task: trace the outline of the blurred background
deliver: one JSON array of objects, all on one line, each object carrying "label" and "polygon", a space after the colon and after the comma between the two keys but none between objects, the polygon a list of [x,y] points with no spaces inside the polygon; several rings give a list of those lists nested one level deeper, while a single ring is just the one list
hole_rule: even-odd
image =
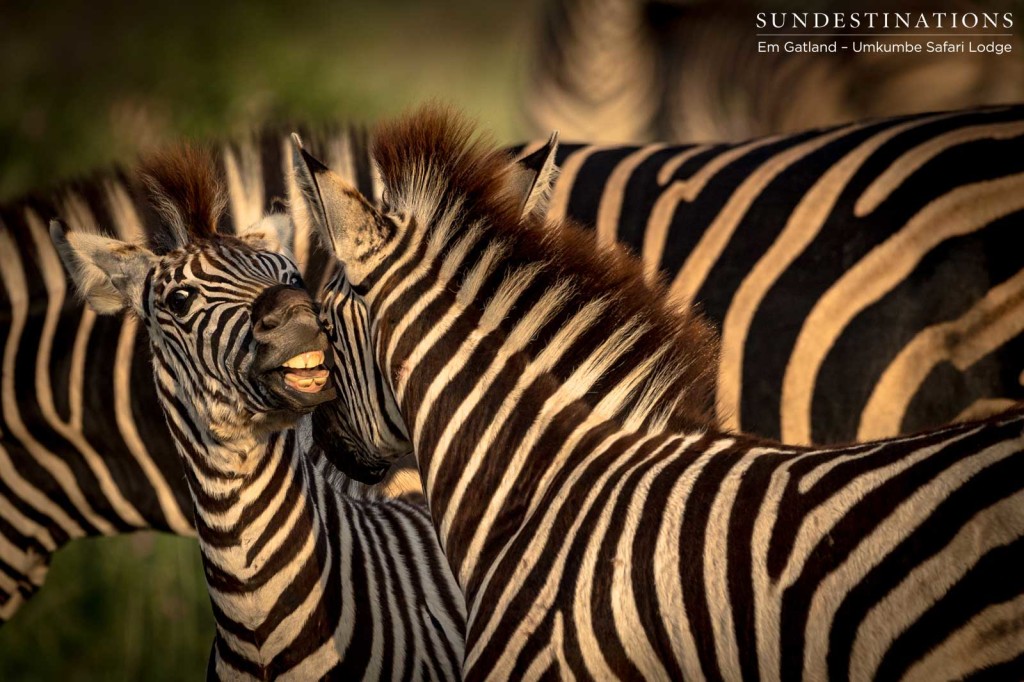
[{"label": "blurred background", "polygon": [[[179,1],[174,3],[53,0],[47,3],[3,3],[0,18],[0,201],[8,201],[116,162],[129,162],[141,151],[181,137],[223,138],[269,123],[371,122],[432,98],[457,105],[510,144],[559,127],[564,139],[632,141],[732,140],[875,116],[1024,99],[1020,45],[1014,57],[762,57],[752,53],[754,10],[893,10],[881,0],[778,0],[715,2],[659,0],[524,0],[519,2],[378,0],[370,3],[312,1],[301,3]],[[141,532],[135,535],[73,542],[56,554],[46,584],[0,631],[0,680],[177,680],[203,677],[214,627],[195,540]],[[1020,1],[912,0],[896,3],[906,10],[1018,9],[1016,34],[1024,23]]]},{"label": "blurred background", "polygon": [[0,141],[0,201],[116,160],[132,159],[138,150],[181,136],[224,136],[265,122],[310,121],[369,121],[401,111],[430,97],[458,104],[509,141],[523,135],[516,98],[535,0],[511,3],[464,0],[428,3],[405,0],[377,0],[371,3],[314,1],[301,3],[181,0],[173,3],[59,0],[45,4],[4,2],[0,24]]}]

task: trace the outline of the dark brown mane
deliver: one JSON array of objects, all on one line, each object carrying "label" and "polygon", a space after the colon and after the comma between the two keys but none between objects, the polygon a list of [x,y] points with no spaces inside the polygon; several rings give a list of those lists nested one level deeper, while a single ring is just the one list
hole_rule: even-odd
[{"label": "dark brown mane", "polygon": [[662,280],[646,280],[641,261],[622,247],[598,248],[594,233],[567,222],[552,225],[535,218],[522,219],[516,197],[508,190],[512,188],[510,158],[486,138],[474,137],[474,127],[454,112],[432,106],[392,123],[378,127],[373,154],[380,167],[385,187],[394,198],[422,192],[441,197],[441,209],[433,217],[439,217],[446,207],[461,205],[461,218],[481,219],[509,245],[512,262],[544,262],[554,278],[569,278],[577,284],[578,301],[605,299],[609,303],[604,313],[608,329],[639,320],[651,327],[630,350],[627,362],[645,361],[670,341],[668,355],[653,374],[670,381],[672,389],[665,397],[667,402],[686,395],[675,407],[670,424],[690,427],[714,425],[714,399],[718,354],[717,336],[712,326],[699,313],[669,301],[668,288]]},{"label": "dark brown mane", "polygon": [[510,191],[509,156],[488,137],[477,133],[473,124],[452,109],[436,105],[429,105],[406,117],[378,125],[374,135],[372,154],[379,168],[384,185],[393,197],[427,193],[441,196],[441,211],[459,202],[465,214],[474,215],[484,213],[495,217],[502,216],[510,220],[517,219],[519,203]]},{"label": "dark brown mane", "polygon": [[159,253],[177,248],[192,240],[209,239],[217,233],[217,227],[227,204],[226,192],[212,154],[205,148],[184,144],[155,153],[141,163],[140,174],[155,209],[160,216],[163,230],[155,231],[148,235],[151,247]]}]

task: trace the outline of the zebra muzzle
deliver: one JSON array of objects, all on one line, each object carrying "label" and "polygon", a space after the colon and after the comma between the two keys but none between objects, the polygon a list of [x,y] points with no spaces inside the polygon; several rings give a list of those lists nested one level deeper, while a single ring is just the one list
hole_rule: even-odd
[{"label": "zebra muzzle", "polygon": [[297,412],[306,412],[336,395],[329,375],[334,356],[328,352],[329,343],[320,323],[315,307],[308,293],[296,287],[278,285],[269,288],[258,296],[252,307],[252,334],[257,347],[252,371],[266,387],[280,399],[285,409]]}]

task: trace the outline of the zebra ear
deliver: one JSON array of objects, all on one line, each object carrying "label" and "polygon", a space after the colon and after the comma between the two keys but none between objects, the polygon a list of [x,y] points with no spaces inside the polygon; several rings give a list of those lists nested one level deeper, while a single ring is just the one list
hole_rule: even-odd
[{"label": "zebra ear", "polygon": [[354,186],[347,182],[304,149],[298,136],[293,133],[293,170],[295,174],[295,183],[309,208],[310,220],[314,223],[322,241],[344,266],[346,276],[352,284],[360,284],[375,265],[375,257],[387,240],[386,221],[373,205]]},{"label": "zebra ear", "polygon": [[516,185],[514,189],[521,197],[522,216],[532,216],[543,219],[546,214],[552,191],[560,171],[555,160],[558,147],[558,132],[554,131],[544,146],[529,154],[516,159],[513,177]]},{"label": "zebra ear", "polygon": [[292,251],[294,240],[294,224],[289,216],[284,213],[271,213],[239,232],[238,237],[249,244],[255,249],[280,252],[290,255]]},{"label": "zebra ear", "polygon": [[50,233],[58,252],[78,290],[95,312],[102,314],[112,314],[128,308],[141,313],[143,284],[148,273],[156,264],[157,258],[152,252],[138,245],[98,235],[82,232],[71,232],[64,223],[54,219],[50,224]]}]

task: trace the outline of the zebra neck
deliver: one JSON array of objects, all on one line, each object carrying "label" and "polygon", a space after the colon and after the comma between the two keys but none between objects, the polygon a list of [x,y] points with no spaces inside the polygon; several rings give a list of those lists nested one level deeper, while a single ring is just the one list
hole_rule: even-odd
[{"label": "zebra neck", "polygon": [[[382,335],[377,353],[393,382],[401,413],[409,430],[429,505],[444,551],[467,595],[472,591],[468,573],[457,569],[470,554],[474,565],[486,566],[502,549],[501,537],[507,538],[524,522],[519,505],[505,505],[489,512],[490,502],[497,499],[529,501],[532,495],[578,458],[586,456],[589,447],[615,437],[660,428],[661,422],[640,411],[646,407],[635,399],[635,389],[647,368],[621,372],[615,362],[619,357],[603,342],[615,337],[616,331],[578,335],[568,341],[559,331],[521,334],[522,326],[507,334],[501,329],[460,328],[458,318],[475,314],[485,319],[489,311],[456,310],[453,303],[451,317],[454,321],[421,318],[423,326],[398,320],[388,328],[400,330],[393,336]],[[570,363],[584,370],[570,372],[567,379],[555,374],[557,365]],[[444,340],[434,339],[434,346],[420,344],[436,328],[445,328]],[[496,530],[483,545],[475,541],[484,527]],[[528,348],[527,339],[535,339],[548,334],[547,344]],[[562,329],[582,324],[576,315],[568,315]],[[381,314],[391,322],[385,309]]]},{"label": "zebra neck", "polygon": [[[168,413],[194,503],[196,528],[221,645],[220,653],[232,651],[249,661],[259,664],[272,657],[273,639],[296,613],[275,608],[284,598],[314,592],[323,575],[332,569],[337,550],[337,530],[347,522],[328,486],[317,484],[323,475],[308,455],[312,447],[311,420],[307,416],[290,429],[239,442],[224,442],[195,424],[187,439]],[[325,608],[324,600],[295,598],[308,617],[327,628],[332,619],[316,618],[316,611]],[[288,566],[302,567],[299,573],[281,570]],[[324,515],[325,506],[334,510],[329,521]],[[224,467],[233,461],[235,470]]]}]

